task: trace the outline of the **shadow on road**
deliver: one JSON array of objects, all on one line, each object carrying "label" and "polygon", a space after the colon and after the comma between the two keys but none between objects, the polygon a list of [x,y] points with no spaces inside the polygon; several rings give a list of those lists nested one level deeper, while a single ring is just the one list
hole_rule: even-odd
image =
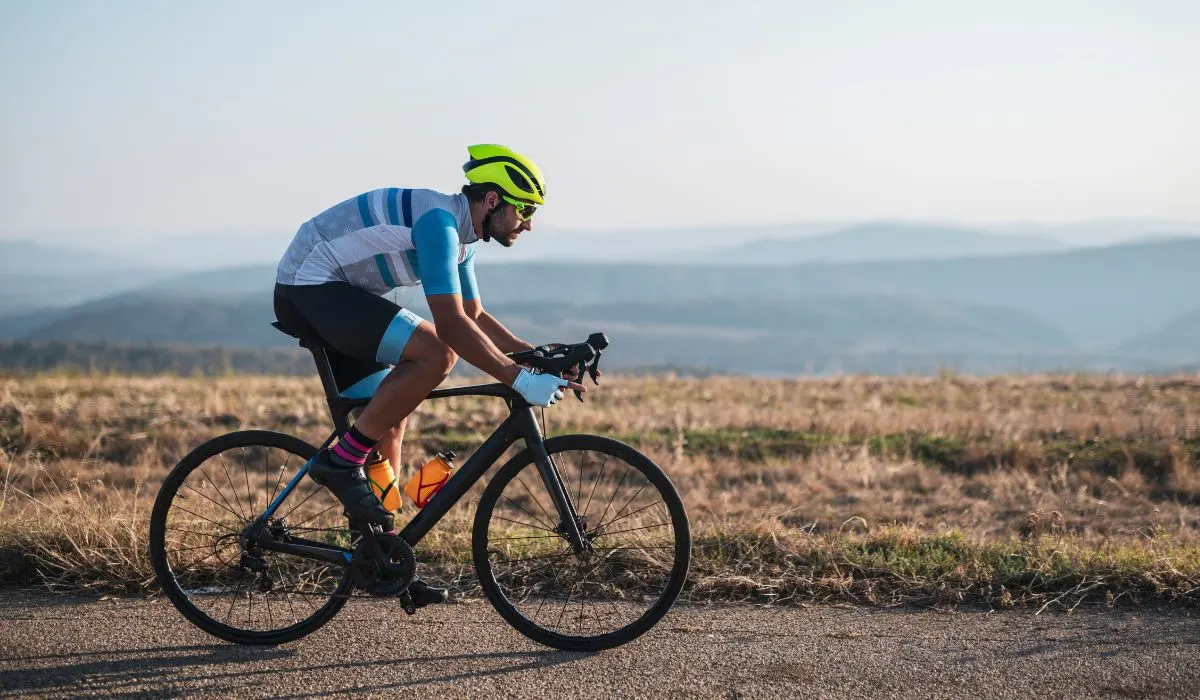
[{"label": "shadow on road", "polygon": [[[528,670],[547,668],[592,656],[588,653],[553,651],[526,651],[522,652],[503,652],[422,657],[420,661],[436,668],[439,663],[460,662],[485,661],[495,659],[512,659],[529,658],[527,662],[473,670],[460,670],[454,673],[410,678],[400,681],[370,685],[347,686],[358,692],[367,692],[455,682]],[[377,665],[392,662],[388,660],[360,663],[331,665],[323,668],[353,670],[355,675]],[[322,692],[288,696],[298,698],[320,696],[328,693]]]},{"label": "shadow on road", "polygon": [[[72,652],[59,655],[15,656],[6,660],[12,664],[36,664],[30,668],[0,671],[0,694],[8,696],[55,689],[84,686],[120,696],[122,688],[149,683],[163,683],[182,676],[181,670],[194,667],[238,664],[283,659],[295,655],[294,651],[276,648],[236,647],[220,644],[208,645],[170,646],[136,649],[117,649],[100,652]],[[64,662],[58,665],[41,663],[55,661]]]},{"label": "shadow on road", "polygon": [[[397,655],[361,661],[320,664],[304,663],[295,649],[214,644],[121,649],[92,652],[10,657],[7,661],[27,668],[0,671],[0,697],[23,696],[51,691],[81,690],[98,691],[109,697],[144,696],[150,686],[158,692],[177,686],[189,693],[199,692],[236,694],[256,685],[258,676],[300,676],[322,689],[289,697],[309,697],[349,691],[360,692],[446,683],[553,666],[591,655],[587,654],[547,651],[525,651],[423,656],[411,659]],[[374,676],[395,678],[395,665],[409,660],[420,662],[414,666],[437,670],[452,665],[456,672],[401,680],[364,686],[363,679],[373,677],[372,667],[387,671]]]}]

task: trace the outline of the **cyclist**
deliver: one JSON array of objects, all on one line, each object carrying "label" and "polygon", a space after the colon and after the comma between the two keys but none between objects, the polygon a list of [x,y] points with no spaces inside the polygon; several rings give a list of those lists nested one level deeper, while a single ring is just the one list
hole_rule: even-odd
[{"label": "cyclist", "polygon": [[[392,517],[371,490],[363,467],[382,458],[397,466],[408,415],[447,377],[459,356],[519,393],[530,404],[548,407],[564,397],[564,389],[585,390],[581,384],[551,375],[530,373],[505,354],[533,348],[484,310],[474,272],[474,244],[480,239],[511,247],[525,231],[531,231],[534,211],[545,202],[545,181],[539,168],[528,158],[502,145],[481,144],[468,147],[468,161],[462,166],[468,183],[455,195],[424,189],[385,188],[368,191],[331,207],[301,225],[277,267],[274,304],[277,321],[294,332],[318,338],[327,347],[335,381],[344,396],[373,396],[347,432],[313,458],[307,474],[338,497],[350,519],[390,526]],[[381,296],[395,287],[423,285],[433,324]],[[445,592],[414,580],[409,590],[417,606],[445,600]]]}]

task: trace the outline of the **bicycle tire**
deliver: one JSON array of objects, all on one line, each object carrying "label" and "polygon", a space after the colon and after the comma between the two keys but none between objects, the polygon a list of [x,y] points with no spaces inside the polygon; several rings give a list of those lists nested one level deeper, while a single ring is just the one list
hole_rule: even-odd
[{"label": "bicycle tire", "polygon": [[157,495],[151,516],[149,534],[149,556],[159,585],[174,607],[189,621],[211,635],[230,642],[247,645],[278,645],[307,636],[329,622],[344,606],[352,589],[352,582],[348,572],[343,572],[340,582],[327,601],[310,615],[296,623],[281,629],[262,631],[243,629],[218,621],[196,606],[185,592],[170,565],[166,547],[169,511],[177,493],[189,475],[212,457],[234,448],[259,447],[275,448],[297,456],[303,465],[316,453],[316,447],[296,437],[272,431],[248,430],[220,435],[200,445],[182,459],[166,477]]},{"label": "bicycle tire", "polygon": [[493,511],[506,486],[526,468],[535,463],[528,449],[515,456],[498,470],[481,497],[474,521],[472,543],[474,565],[482,590],[495,609],[508,623],[525,636],[541,644],[562,650],[594,652],[626,644],[648,631],[669,611],[681,592],[686,580],[690,563],[691,537],[689,523],[682,500],[670,479],[654,462],[631,446],[616,440],[596,435],[564,435],[545,440],[545,447],[549,456],[574,451],[595,452],[617,458],[642,473],[657,490],[671,516],[674,540],[674,560],[662,594],[655,604],[633,622],[613,631],[593,636],[569,635],[545,628],[523,614],[504,593],[495,577],[489,551],[489,531]]}]

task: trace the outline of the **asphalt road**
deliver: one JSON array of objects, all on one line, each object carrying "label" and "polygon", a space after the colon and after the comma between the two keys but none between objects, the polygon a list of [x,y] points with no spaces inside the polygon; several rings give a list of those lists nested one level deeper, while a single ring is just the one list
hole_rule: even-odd
[{"label": "asphalt road", "polygon": [[1183,612],[1117,612],[1076,610],[1073,614],[903,611],[832,607],[678,606],[651,632],[626,646],[596,654],[564,653],[540,647],[510,629],[484,601],[455,603],[424,610],[410,618],[387,600],[354,600],[333,622],[304,640],[275,648],[238,648],[195,630],[164,601],[65,598],[0,589],[0,696],[138,696],[303,697],[327,694],[384,697],[870,697],[1070,698],[1089,697],[1200,697],[1200,616]]}]

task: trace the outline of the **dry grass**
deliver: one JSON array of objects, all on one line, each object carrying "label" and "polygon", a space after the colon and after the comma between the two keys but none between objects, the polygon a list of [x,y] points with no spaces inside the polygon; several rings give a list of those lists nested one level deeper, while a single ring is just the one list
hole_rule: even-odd
[{"label": "dry grass", "polygon": [[[629,441],[665,467],[685,498],[695,535],[695,561],[687,595],[701,599],[834,600],[880,604],[959,601],[1069,607],[1087,599],[1115,603],[1152,600],[1195,605],[1200,596],[1200,379],[1079,376],[974,378],[947,375],[930,378],[787,380],[611,378],[582,404],[572,401],[546,412],[548,433],[594,432]],[[46,376],[0,380],[0,580],[28,582],[65,589],[154,590],[143,546],[150,503],[164,474],[190,449],[212,436],[240,428],[278,429],[319,444],[331,430],[317,380],[255,377],[203,379]],[[437,448],[452,447],[465,459],[506,410],[496,399],[461,398],[428,403],[410,422],[408,468]],[[466,512],[423,543],[422,559],[465,592],[474,587],[467,554]]]}]

